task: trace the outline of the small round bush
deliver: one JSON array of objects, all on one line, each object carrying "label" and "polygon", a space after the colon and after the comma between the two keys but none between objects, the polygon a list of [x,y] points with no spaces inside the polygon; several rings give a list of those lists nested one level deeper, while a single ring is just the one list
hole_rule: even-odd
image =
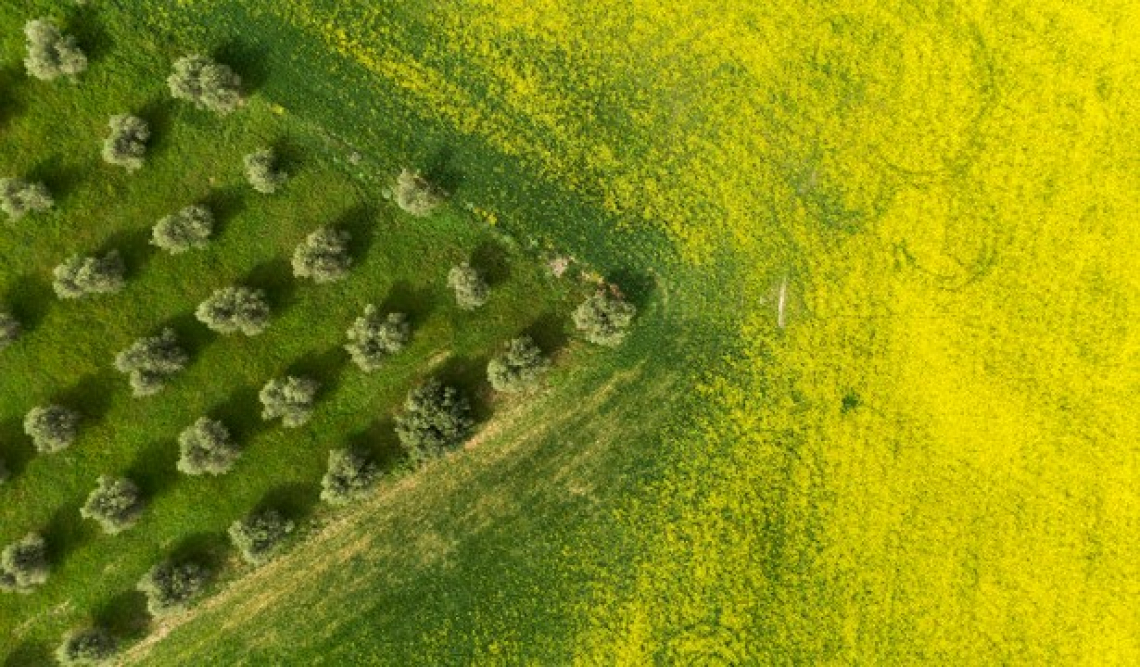
[{"label": "small round bush", "polygon": [[333,505],[344,505],[359,499],[371,489],[378,476],[377,468],[359,451],[352,449],[333,449],[329,454],[327,471],[322,479],[321,500]]},{"label": "small round bush", "polygon": [[229,537],[246,562],[256,565],[269,561],[283,540],[294,530],[294,523],[275,510],[270,509],[255,512],[241,520],[233,522],[228,529]]},{"label": "small round bush", "polygon": [[411,329],[404,313],[391,313],[383,317],[375,306],[367,305],[362,317],[357,318],[347,332],[348,343],[344,347],[356,365],[367,373],[377,370],[387,356],[398,353],[405,347],[410,339]]},{"label": "small round bush", "polygon": [[27,55],[24,62],[27,73],[40,80],[51,81],[62,76],[75,77],[87,68],[87,58],[72,35],[64,35],[49,19],[37,19],[27,22],[24,29],[27,45]]},{"label": "small round bush", "polygon": [[178,470],[189,475],[200,475],[204,474],[219,475],[228,472],[240,456],[241,452],[225,425],[218,421],[203,416],[180,434],[178,439],[180,450],[180,456],[177,466]]},{"label": "small round bush", "polygon": [[54,269],[53,289],[61,299],[77,299],[96,294],[109,294],[117,292],[125,286],[125,266],[118,251],[112,250],[102,257],[74,255]]},{"label": "small round bush", "polygon": [[315,283],[326,283],[338,281],[347,276],[352,260],[348,250],[349,232],[323,227],[310,234],[296,249],[292,258],[292,269],[295,277],[312,279]]},{"label": "small round bush", "polygon": [[49,210],[54,204],[54,200],[44,183],[33,183],[17,178],[0,178],[0,209],[13,220],[18,220],[30,213]]},{"label": "small round bush", "polygon": [[400,441],[414,462],[423,463],[461,445],[470,435],[474,426],[469,401],[454,388],[446,386],[435,379],[431,379],[412,391],[405,400],[403,413],[396,417],[396,432]]},{"label": "small round bush", "polygon": [[394,199],[398,206],[407,213],[417,217],[424,217],[428,216],[447,199],[447,194],[443,189],[430,182],[418,172],[404,168],[397,178],[394,190]]},{"label": "small round bush", "polygon": [[186,609],[208,582],[209,573],[205,566],[195,561],[178,562],[169,560],[152,567],[138,582],[137,589],[146,595],[148,611],[154,616],[158,617]]},{"label": "small round bush", "polygon": [[288,376],[271,380],[260,391],[259,397],[263,407],[262,416],[263,420],[281,419],[284,427],[291,428],[298,427],[306,423],[311,417],[320,384],[311,378]]},{"label": "small round bush", "polygon": [[22,333],[22,324],[9,312],[0,310],[0,351],[16,342]]},{"label": "small round bush", "polygon": [[24,538],[7,546],[0,554],[0,588],[20,592],[28,592],[35,587],[46,582],[49,572],[46,543],[42,536],[37,533],[29,533]]},{"label": "small round bush", "polygon": [[204,248],[208,243],[214,230],[214,216],[211,210],[203,205],[191,205],[178,212],[164,217],[153,227],[151,244],[156,246],[172,254],[179,254],[192,249]]},{"label": "small round bush", "polygon": [[266,296],[262,290],[237,286],[217,290],[205,301],[199,305],[195,312],[196,318],[212,330],[224,334],[242,333],[247,336],[255,336],[263,332],[269,323],[270,310]]},{"label": "small round bush", "polygon": [[101,476],[98,480],[98,485],[89,495],[80,511],[81,517],[98,522],[105,533],[115,535],[133,526],[141,514],[144,506],[140,490],[136,484],[129,479]]},{"label": "small round bush", "polygon": [[117,643],[107,631],[99,627],[90,627],[72,631],[65,636],[55,652],[55,656],[60,665],[64,667],[97,667],[110,664],[117,651]]},{"label": "small round bush", "polygon": [[199,108],[225,115],[237,109],[242,102],[240,77],[227,65],[218,63],[207,57],[199,55],[188,55],[175,61],[172,74],[166,79],[173,98],[189,101]]},{"label": "small round bush", "polygon": [[452,268],[448,275],[448,286],[454,291],[457,305],[464,310],[473,310],[485,304],[489,296],[489,288],[486,282],[476,269],[465,262]]},{"label": "small round bush", "polygon": [[525,336],[509,340],[505,351],[488,362],[487,373],[489,382],[496,391],[508,393],[516,393],[526,391],[537,386],[543,374],[549,369],[550,363],[530,337]]},{"label": "small round bush", "polygon": [[252,188],[258,192],[265,194],[272,194],[278,191],[288,180],[288,175],[278,167],[278,161],[275,151],[270,148],[265,148],[246,155],[243,160],[247,179]]},{"label": "small round bush", "polygon": [[137,397],[150,396],[161,390],[172,376],[184,369],[189,360],[188,354],[179,346],[175,332],[168,327],[158,336],[139,339],[128,348],[119,353],[115,360],[115,366],[118,371],[129,375],[133,394]]},{"label": "small round bush", "polygon": [[102,152],[102,158],[107,163],[123,167],[130,171],[135,171],[143,166],[150,132],[147,122],[141,118],[131,115],[123,114],[111,117],[108,125],[111,132],[104,142]]},{"label": "small round bush", "polygon": [[588,341],[604,346],[615,347],[624,340],[636,314],[636,307],[607,291],[602,291],[590,297],[573,312],[573,320],[576,326]]},{"label": "small round bush", "polygon": [[76,411],[59,405],[46,405],[33,408],[27,413],[23,424],[25,433],[32,438],[36,450],[43,454],[59,452],[70,446],[77,437],[80,417]]}]

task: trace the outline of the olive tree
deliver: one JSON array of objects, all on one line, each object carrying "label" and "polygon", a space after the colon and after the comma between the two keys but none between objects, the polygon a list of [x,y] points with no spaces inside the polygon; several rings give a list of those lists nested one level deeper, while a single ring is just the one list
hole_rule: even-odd
[{"label": "olive tree", "polygon": [[485,304],[489,296],[489,287],[486,281],[474,267],[465,262],[450,269],[448,276],[448,285],[454,292],[457,305],[464,310],[473,310]]},{"label": "olive tree", "polygon": [[167,82],[173,98],[189,101],[199,108],[225,115],[237,109],[242,104],[241,79],[229,66],[216,62],[208,57],[194,54],[182,57],[175,61],[172,74],[168,77]]},{"label": "olive tree", "polygon": [[403,169],[397,178],[393,192],[395,201],[402,210],[416,217],[424,217],[428,216],[447,199],[447,193],[440,187],[432,183],[418,172],[413,170]]},{"label": "olive tree", "polygon": [[529,336],[522,336],[509,341],[504,352],[496,356],[488,363],[487,374],[489,382],[496,391],[508,393],[517,393],[531,389],[538,385],[542,375],[550,368],[550,362]]},{"label": "olive tree", "polygon": [[0,351],[16,342],[22,333],[22,325],[12,314],[7,311],[0,310]]},{"label": "olive tree", "polygon": [[69,447],[77,437],[80,417],[76,411],[63,406],[52,404],[32,408],[25,417],[23,425],[25,433],[32,439],[35,449],[40,453],[53,453],[61,451]]},{"label": "olive tree", "polygon": [[347,332],[348,343],[344,346],[355,364],[367,373],[377,370],[387,356],[397,353],[405,347],[410,339],[411,329],[405,313],[390,313],[385,316],[372,304],[366,306],[363,316],[356,319]]},{"label": "olive tree", "polygon": [[260,193],[267,194],[273,194],[283,186],[288,180],[288,175],[279,167],[277,155],[272,148],[265,148],[246,155],[243,160],[247,180],[253,189]]},{"label": "olive tree", "polygon": [[96,521],[106,534],[117,534],[133,526],[141,515],[144,505],[139,487],[129,479],[101,476],[98,480],[98,485],[88,496],[80,511],[81,517]]},{"label": "olive tree", "polygon": [[75,77],[86,69],[88,63],[85,55],[78,45],[74,36],[64,34],[49,19],[36,19],[26,23],[24,29],[27,47],[27,55],[24,62],[27,73],[40,80],[51,81],[62,76]]},{"label": "olive tree", "polygon": [[157,618],[174,612],[185,610],[206,585],[209,575],[207,568],[202,564],[192,560],[181,561],[167,560],[152,567],[138,582],[137,589],[145,595],[149,612]]},{"label": "olive tree", "polygon": [[269,322],[270,310],[264,290],[235,286],[217,290],[206,300],[199,305],[195,313],[197,319],[216,332],[227,334],[241,333],[247,336],[256,336],[264,331]]},{"label": "olive tree", "polygon": [[108,123],[111,134],[105,139],[102,150],[102,158],[107,163],[124,167],[129,171],[134,171],[142,167],[147,148],[147,143],[150,137],[150,130],[146,120],[132,115],[122,114],[113,116]]},{"label": "olive tree", "polygon": [[115,640],[106,630],[100,627],[88,627],[69,632],[55,651],[55,656],[60,665],[64,667],[97,667],[110,664],[116,654],[118,648]]},{"label": "olive tree", "polygon": [[17,178],[0,178],[0,209],[13,220],[17,220],[32,212],[41,212],[49,209],[54,205],[54,201],[46,186],[39,182],[31,182]]},{"label": "olive tree", "polygon": [[264,385],[259,394],[259,398],[263,406],[262,417],[265,421],[281,418],[283,426],[290,428],[298,427],[306,423],[311,418],[320,384],[315,380],[304,377],[287,376],[273,379]]},{"label": "olive tree", "polygon": [[364,454],[354,449],[334,449],[329,452],[327,471],[321,481],[322,489],[320,497],[323,501],[333,505],[344,505],[359,499],[374,485],[378,475],[376,467]]},{"label": "olive tree", "polygon": [[228,428],[221,422],[203,416],[183,431],[178,438],[180,457],[177,463],[177,469],[184,474],[193,475],[211,474],[220,475],[230,470],[241,454],[240,448],[234,441]]},{"label": "olive tree", "polygon": [[636,307],[608,291],[600,291],[587,299],[573,312],[573,321],[584,337],[592,343],[615,348],[624,340],[636,314]]},{"label": "olive tree", "polygon": [[152,230],[151,244],[165,250],[171,254],[179,254],[192,249],[205,247],[213,234],[215,220],[212,210],[205,205],[198,204],[185,207],[176,213],[161,218]]},{"label": "olive tree", "polygon": [[125,285],[125,266],[118,250],[112,250],[102,257],[74,255],[54,269],[53,289],[61,299],[77,299],[96,294],[110,294],[120,291]]},{"label": "olive tree", "polygon": [[312,279],[315,283],[326,283],[338,281],[346,277],[352,262],[348,247],[350,235],[347,231],[325,227],[321,227],[307,236],[297,247],[292,257],[293,273],[295,277]]},{"label": "olive tree", "polygon": [[188,354],[180,347],[174,329],[166,328],[159,336],[142,338],[136,341],[128,348],[120,352],[115,359],[115,367],[120,373],[128,374],[134,396],[141,397],[153,395],[160,391],[171,377],[184,369],[189,360]]},{"label": "olive tree", "polygon": [[294,522],[285,518],[276,510],[269,509],[254,512],[242,519],[232,523],[227,532],[233,544],[239,551],[246,562],[256,565],[264,563],[270,559],[283,541],[294,529]]},{"label": "olive tree", "polygon": [[454,388],[444,385],[435,379],[430,379],[410,392],[405,401],[403,413],[396,417],[396,432],[400,441],[414,462],[423,463],[461,445],[470,435],[474,426],[469,401]]},{"label": "olive tree", "polygon": [[46,582],[49,572],[46,542],[42,536],[33,532],[6,547],[0,554],[0,588],[20,592],[28,592],[33,588]]}]

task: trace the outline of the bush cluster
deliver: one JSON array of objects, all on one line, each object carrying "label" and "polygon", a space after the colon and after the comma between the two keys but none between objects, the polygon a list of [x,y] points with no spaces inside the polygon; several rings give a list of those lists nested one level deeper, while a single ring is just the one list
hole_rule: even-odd
[{"label": "bush cluster", "polygon": [[322,479],[322,490],[320,496],[323,501],[333,505],[345,505],[362,497],[374,484],[378,476],[378,472],[374,464],[362,453],[354,449],[334,449],[329,452],[327,471]]},{"label": "bush cluster", "polygon": [[23,538],[7,546],[0,554],[0,589],[25,593],[46,582],[49,572],[46,543],[42,536],[37,533],[29,533]]},{"label": "bush cluster", "polygon": [[129,375],[133,394],[137,397],[150,396],[160,391],[171,377],[184,369],[189,360],[188,354],[179,346],[175,332],[168,327],[158,336],[139,339],[128,348],[119,353],[115,360],[115,367],[120,372]]},{"label": "bush cluster", "polygon": [[0,209],[13,220],[17,220],[32,212],[38,212],[48,210],[54,205],[54,201],[46,186],[42,183],[35,183],[17,178],[0,178]]},{"label": "bush cluster", "polygon": [[290,428],[298,427],[306,423],[311,417],[320,383],[310,378],[287,376],[271,380],[264,385],[259,394],[259,399],[263,406],[262,417],[265,421],[281,418],[283,426]]},{"label": "bush cluster", "polygon": [[25,433],[32,439],[35,449],[40,453],[47,454],[64,450],[72,444],[77,436],[80,419],[78,412],[55,404],[35,407],[29,411],[25,417],[23,425]]},{"label": "bush cluster", "polygon": [[383,317],[374,305],[367,305],[362,317],[357,318],[347,332],[348,343],[344,347],[356,365],[367,373],[377,370],[387,356],[397,353],[405,347],[410,339],[411,329],[405,313],[390,313]]},{"label": "bush cluster", "polygon": [[253,189],[264,194],[273,194],[283,186],[288,179],[288,175],[278,167],[278,159],[274,150],[270,148],[264,148],[249,154],[245,156],[243,161],[247,180]]},{"label": "bush cluster", "polygon": [[396,432],[400,441],[414,462],[421,463],[437,457],[458,446],[470,436],[474,424],[469,403],[455,388],[444,385],[435,379],[430,379],[410,392],[405,401],[403,413],[396,417]]},{"label": "bush cluster", "polygon": [[144,506],[140,489],[135,483],[126,478],[115,478],[108,476],[101,476],[98,480],[98,486],[90,493],[80,511],[81,517],[97,521],[106,534],[117,534],[133,526],[141,514]]},{"label": "bush cluster", "polygon": [[488,363],[487,374],[489,382],[496,391],[511,393],[526,391],[537,386],[542,376],[549,368],[550,362],[530,337],[524,336],[509,341],[504,352],[494,358]]},{"label": "bush cluster", "polygon": [[22,325],[12,314],[6,311],[0,310],[0,350],[2,350],[15,342],[20,336],[22,332]]},{"label": "bush cluster", "polygon": [[269,509],[252,513],[243,519],[233,522],[228,529],[228,534],[233,544],[239,551],[246,562],[256,565],[269,561],[283,540],[294,530],[294,522],[285,518],[277,510]]},{"label": "bush cluster", "polygon": [[96,294],[108,294],[117,292],[125,286],[125,266],[118,251],[112,250],[102,257],[74,255],[54,269],[53,289],[59,298],[70,299],[77,299]]},{"label": "bush cluster", "polygon": [[224,334],[242,333],[247,336],[256,336],[264,331],[269,322],[270,310],[264,290],[236,286],[217,290],[206,300],[199,305],[195,312],[196,318],[212,330]]},{"label": "bush cluster", "polygon": [[137,589],[146,596],[148,609],[153,616],[158,617],[174,612],[186,609],[196,596],[205,587],[210,573],[204,565],[191,560],[180,562],[169,560],[152,567],[138,582]]},{"label": "bush cluster", "polygon": [[111,117],[109,124],[110,133],[104,142],[102,152],[102,158],[107,163],[124,167],[129,171],[134,171],[142,167],[147,148],[147,142],[150,137],[150,130],[146,121],[141,118],[131,115],[124,114]]},{"label": "bush cluster", "polygon": [[173,98],[189,101],[199,108],[225,115],[237,109],[242,102],[240,77],[228,66],[201,55],[188,55],[175,61],[172,74],[168,77],[167,82]]},{"label": "bush cluster", "polygon": [[487,283],[477,270],[465,262],[450,269],[448,276],[448,285],[454,292],[457,304],[461,308],[465,310],[473,310],[485,304],[489,296],[489,288]]},{"label": "bush cluster", "polygon": [[55,651],[55,656],[61,667],[97,667],[109,664],[115,656],[117,651],[117,643],[107,631],[99,627],[89,627],[69,632]]},{"label": "bush cluster", "polygon": [[178,470],[188,475],[200,475],[205,474],[218,475],[226,473],[240,457],[241,451],[232,438],[229,430],[223,423],[203,416],[180,434],[178,439],[180,450],[180,457],[177,464]]},{"label": "bush cluster", "polygon": [[441,188],[431,182],[416,171],[404,169],[397,178],[393,194],[396,203],[402,210],[416,217],[425,217],[429,215],[447,199],[447,193]]},{"label": "bush cluster", "polygon": [[607,291],[601,291],[590,297],[575,310],[572,317],[576,326],[587,340],[593,343],[610,347],[616,347],[624,340],[636,314],[636,307]]},{"label": "bush cluster", "polygon": [[75,77],[87,68],[87,58],[78,45],[74,36],[64,34],[48,19],[37,19],[27,22],[24,29],[27,46],[27,55],[24,62],[27,73],[38,79],[48,81],[64,76]]},{"label": "bush cluster", "polygon": [[151,244],[156,246],[172,254],[179,254],[189,250],[206,246],[214,230],[214,214],[208,207],[199,204],[185,207],[178,212],[164,217],[153,227]]},{"label": "bush cluster", "polygon": [[323,227],[311,233],[297,247],[292,257],[293,273],[295,277],[312,279],[315,283],[326,283],[338,281],[346,277],[352,262],[348,247],[350,235],[347,231]]}]

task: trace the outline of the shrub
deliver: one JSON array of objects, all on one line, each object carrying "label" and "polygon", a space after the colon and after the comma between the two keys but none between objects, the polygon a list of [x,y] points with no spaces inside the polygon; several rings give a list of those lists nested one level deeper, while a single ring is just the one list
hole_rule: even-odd
[{"label": "shrub", "polygon": [[310,378],[288,376],[271,380],[260,391],[259,397],[263,406],[262,419],[267,420],[281,418],[283,426],[290,428],[301,426],[310,419],[320,383]]},{"label": "shrub", "polygon": [[207,57],[199,55],[189,55],[175,61],[173,71],[167,80],[173,98],[189,101],[199,108],[225,115],[233,111],[242,104],[240,77],[227,65],[218,63]]},{"label": "shrub", "polygon": [[16,178],[0,178],[0,207],[11,219],[17,220],[32,212],[38,212],[50,209],[54,204],[53,199],[46,186],[42,183],[34,183]]},{"label": "shrub", "polygon": [[165,216],[153,227],[151,244],[167,251],[171,254],[179,254],[195,248],[202,248],[206,246],[213,232],[214,224],[214,216],[211,210],[203,205],[191,205],[174,214]]},{"label": "shrub", "polygon": [[66,299],[77,299],[94,294],[108,294],[118,292],[125,284],[125,266],[118,251],[112,250],[102,257],[74,255],[54,269],[53,287],[58,297]]},{"label": "shrub", "polygon": [[288,181],[288,175],[278,167],[278,161],[275,151],[270,148],[265,148],[246,155],[244,159],[245,174],[250,185],[258,192],[265,194],[273,194]]},{"label": "shrub", "polygon": [[71,445],[77,436],[80,417],[74,410],[58,405],[37,406],[27,413],[23,424],[25,433],[30,436],[37,451],[44,454],[62,451]]},{"label": "shrub", "polygon": [[352,261],[348,250],[349,232],[322,227],[307,236],[296,249],[292,258],[293,276],[300,278],[309,278],[318,283],[333,282],[344,278],[347,274]]},{"label": "shrub", "polygon": [[10,313],[6,311],[0,311],[0,351],[12,344],[18,339],[22,332],[22,326],[18,320]]},{"label": "shrub", "polygon": [[129,171],[137,170],[143,166],[147,145],[150,135],[150,130],[146,121],[138,117],[124,114],[111,117],[109,124],[110,134],[103,143],[102,158],[107,163],[124,167]]},{"label": "shrub", "polygon": [[60,665],[64,667],[94,667],[109,664],[117,652],[117,645],[115,641],[107,631],[98,627],[91,627],[69,632],[55,651],[55,656]]},{"label": "shrub", "polygon": [[96,521],[106,533],[115,535],[133,526],[143,510],[143,503],[140,490],[131,480],[124,478],[114,478],[102,475],[98,480],[98,485],[89,495],[80,511],[81,517]]},{"label": "shrub", "polygon": [[37,79],[49,81],[62,76],[75,77],[87,68],[87,59],[73,36],[63,34],[53,23],[46,19],[38,19],[27,22],[24,29],[27,43],[27,56],[24,61],[27,72]]},{"label": "shrub", "polygon": [[454,388],[442,385],[438,380],[431,379],[410,392],[404,404],[404,413],[396,417],[396,431],[399,439],[414,462],[421,463],[441,455],[451,449],[458,447],[471,433],[473,426],[469,402]]},{"label": "shrub", "polygon": [[485,304],[489,296],[489,287],[481,275],[472,267],[465,262],[452,268],[448,275],[448,286],[454,291],[457,304],[460,308],[467,310],[473,310]]},{"label": "shrub", "polygon": [[573,312],[573,322],[587,340],[596,344],[612,347],[619,345],[625,338],[636,314],[636,307],[607,291],[602,291],[590,297]]},{"label": "shrub", "polygon": [[29,533],[22,539],[7,546],[0,554],[0,587],[19,592],[28,592],[33,588],[46,582],[49,574],[46,543],[42,536],[36,533]]},{"label": "shrub", "polygon": [[246,562],[254,565],[261,564],[269,560],[285,538],[294,530],[294,523],[280,515],[277,511],[270,509],[253,513],[241,520],[233,522],[228,529],[229,537]]},{"label": "shrub", "polygon": [[151,568],[138,582],[137,589],[146,595],[148,609],[153,616],[158,617],[174,612],[186,609],[195,597],[206,585],[209,573],[203,564],[193,561],[185,561],[179,562],[167,560]]},{"label": "shrub", "polygon": [[204,474],[219,475],[228,471],[240,456],[240,449],[232,439],[230,432],[223,423],[203,416],[180,434],[178,439],[180,450],[180,456],[177,466],[178,470],[189,475],[200,475]]},{"label": "shrub", "polygon": [[195,314],[198,320],[214,331],[224,334],[242,333],[248,336],[255,336],[263,332],[268,324],[270,311],[266,296],[262,290],[238,286],[219,289],[197,307]]},{"label": "shrub", "polygon": [[362,497],[374,484],[378,475],[375,465],[361,453],[353,449],[333,449],[329,454],[327,471],[321,481],[322,491],[320,496],[323,501],[333,505],[345,505]]},{"label": "shrub", "polygon": [[189,360],[187,353],[179,346],[175,332],[168,327],[158,336],[139,339],[128,348],[119,353],[115,360],[115,366],[118,371],[129,375],[133,394],[137,397],[153,395],[162,389],[169,378],[184,369]]},{"label": "shrub", "polygon": [[400,352],[408,343],[411,331],[406,315],[402,313],[389,313],[386,317],[381,315],[378,309],[372,305],[367,305],[362,317],[357,318],[347,332],[348,343],[344,347],[358,367],[367,372],[378,370],[386,356]]},{"label": "shrub", "polygon": [[488,362],[487,374],[490,384],[496,391],[510,393],[522,392],[535,387],[544,373],[549,369],[550,363],[530,337],[525,336],[509,340],[505,352]]},{"label": "shrub", "polygon": [[418,172],[404,168],[397,178],[394,190],[394,197],[397,204],[404,211],[414,216],[425,217],[429,215],[446,200],[447,194],[443,189],[427,180]]}]

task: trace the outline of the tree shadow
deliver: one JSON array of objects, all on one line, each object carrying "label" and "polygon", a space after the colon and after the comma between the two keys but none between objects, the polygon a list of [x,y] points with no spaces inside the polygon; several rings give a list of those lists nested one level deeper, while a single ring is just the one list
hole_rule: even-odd
[{"label": "tree shadow", "polygon": [[153,255],[154,248],[150,243],[152,233],[150,228],[120,231],[107,238],[96,252],[97,256],[101,257],[112,251],[118,251],[124,263],[126,271],[125,276],[128,280],[139,275],[143,270]]},{"label": "tree shadow", "polygon": [[267,65],[269,61],[267,49],[262,46],[233,40],[229,40],[213,50],[212,56],[218,61],[228,65],[242,77],[242,93],[246,96],[257,91],[264,85],[268,78],[269,72]]},{"label": "tree shadow", "polygon": [[486,377],[486,368],[490,358],[486,355],[474,358],[453,357],[446,361],[434,375],[443,384],[457,389],[470,401],[472,418],[478,423],[485,421],[491,416],[491,389]]},{"label": "tree shadow", "polygon": [[625,298],[628,301],[640,310],[646,306],[656,288],[656,280],[650,273],[630,268],[625,268],[614,271],[610,276],[608,282],[616,286]]},{"label": "tree shadow", "polygon": [[136,114],[148,124],[150,135],[147,146],[147,157],[153,157],[163,154],[169,142],[170,132],[174,124],[175,103],[171,98],[163,96],[150,101]]},{"label": "tree shadow", "polygon": [[426,162],[423,174],[425,179],[430,183],[440,188],[450,196],[455,194],[466,178],[456,167],[454,158],[455,150],[449,146],[442,146],[433,152]]},{"label": "tree shadow", "polygon": [[430,289],[416,286],[406,280],[400,280],[393,284],[386,298],[379,306],[382,313],[400,312],[406,315],[413,330],[421,323],[427,319],[435,304],[435,298]]},{"label": "tree shadow", "polygon": [[138,452],[125,475],[138,486],[143,497],[148,503],[171,487],[177,479],[177,446],[168,440],[157,440],[151,442]]},{"label": "tree shadow", "polygon": [[298,142],[287,136],[278,138],[270,144],[277,160],[277,168],[283,171],[292,179],[306,164],[306,153]]},{"label": "tree shadow", "polygon": [[349,247],[349,253],[355,263],[359,265],[364,261],[375,240],[377,226],[376,217],[378,213],[375,208],[367,204],[359,204],[354,206],[341,215],[333,227],[346,231],[350,234]]},{"label": "tree shadow", "polygon": [[188,536],[180,541],[171,549],[170,558],[175,563],[192,562],[199,563],[209,571],[209,578],[214,579],[222,568],[226,560],[229,544],[228,536],[223,532],[200,532]]},{"label": "tree shadow", "polygon": [[96,7],[92,5],[81,5],[74,3],[67,13],[64,32],[73,35],[90,63],[97,62],[113,49],[114,43],[99,20],[99,13]]},{"label": "tree shadow", "polygon": [[348,440],[349,447],[366,455],[368,459],[374,463],[381,472],[387,472],[398,468],[406,464],[408,460],[407,454],[400,442],[395,430],[395,423],[393,418],[387,417],[373,423],[364,431],[351,435]]},{"label": "tree shadow", "polygon": [[135,590],[128,590],[114,596],[95,609],[94,616],[95,623],[120,640],[132,641],[141,639],[147,635],[150,629],[151,617],[147,608],[146,596],[142,592]]},{"label": "tree shadow", "polygon": [[236,186],[214,189],[200,202],[211,211],[214,217],[214,227],[211,237],[218,238],[224,231],[229,222],[246,208],[243,188]]},{"label": "tree shadow", "polygon": [[54,155],[38,162],[27,172],[27,180],[34,182],[42,182],[48,189],[57,206],[59,202],[68,198],[82,181],[84,177],[84,170],[77,166],[66,163],[60,155]]},{"label": "tree shadow", "polygon": [[261,387],[245,386],[234,390],[227,397],[224,402],[211,409],[208,413],[208,417],[223,422],[237,443],[246,443],[268,428],[268,424],[261,418],[262,407],[259,396]]},{"label": "tree shadow", "polygon": [[119,375],[109,369],[87,375],[70,388],[60,393],[55,397],[54,402],[77,411],[81,417],[81,429],[101,421],[106,415],[111,407],[113,395],[119,387],[120,379]]},{"label": "tree shadow", "polygon": [[9,480],[23,472],[36,453],[24,433],[22,421],[18,419],[10,419],[0,422],[0,457],[9,473]]},{"label": "tree shadow", "polygon": [[19,88],[23,80],[23,71],[18,65],[0,67],[0,127],[4,126],[12,119],[19,115],[24,110],[25,105],[19,93]]},{"label": "tree shadow", "polygon": [[[94,536],[99,529],[91,522],[86,520],[80,515],[79,510],[84,501],[66,503],[56,510],[42,532],[46,544],[48,560],[53,568],[64,562],[70,553]],[[96,480],[91,480],[93,485]]]},{"label": "tree shadow", "polygon": [[286,518],[298,523],[309,516],[318,503],[321,489],[318,483],[310,483],[295,482],[281,485],[270,489],[255,508],[256,511],[275,510]]},{"label": "tree shadow", "polygon": [[522,335],[529,336],[544,353],[549,356],[561,350],[568,344],[570,337],[567,326],[569,321],[560,313],[548,310],[521,332]]},{"label": "tree shadow", "polygon": [[255,267],[241,280],[240,284],[253,288],[260,289],[265,292],[271,309],[276,313],[284,310],[294,302],[297,288],[297,282],[293,277],[291,264],[287,259],[279,257],[262,263]]},{"label": "tree shadow", "polygon": [[175,317],[159,327],[159,331],[169,328],[175,332],[179,345],[191,358],[191,364],[205,348],[217,339],[219,335],[198,321],[193,312],[188,312]]},{"label": "tree shadow", "polygon": [[14,281],[5,297],[5,301],[13,316],[20,321],[26,335],[39,327],[51,306],[56,302],[55,294],[50,282],[42,276],[28,273],[19,277]]},{"label": "tree shadow", "polygon": [[21,644],[14,649],[5,660],[2,667],[54,667],[58,664],[54,658],[52,648],[45,644],[29,641]]},{"label": "tree shadow", "polygon": [[288,366],[286,374],[299,377],[307,377],[319,381],[318,398],[335,390],[346,368],[348,360],[348,354],[339,346],[325,351],[308,353]]},{"label": "tree shadow", "polygon": [[470,265],[475,268],[491,287],[501,284],[511,276],[509,251],[499,242],[493,239],[484,239],[473,252],[470,261]]}]

